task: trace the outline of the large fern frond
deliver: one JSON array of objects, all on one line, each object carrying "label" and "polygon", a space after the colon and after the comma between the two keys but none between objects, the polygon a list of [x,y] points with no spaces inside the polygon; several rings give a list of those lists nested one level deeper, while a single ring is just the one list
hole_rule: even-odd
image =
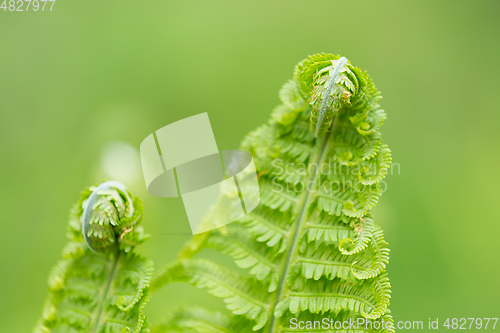
[{"label": "large fern frond", "polygon": [[149,297],[149,283],[152,272],[152,263],[132,251],[135,245],[142,243],[146,238],[141,227],[138,225],[142,216],[142,207],[138,199],[130,200],[130,194],[116,189],[108,189],[99,192],[90,216],[90,226],[87,236],[94,250],[99,250],[100,254],[94,253],[87,245],[82,234],[82,215],[91,193],[92,188],[83,192],[81,199],[71,213],[68,236],[70,241],[63,251],[63,258],[54,268],[49,278],[49,295],[44,306],[41,318],[35,330],[36,333],[76,332],[95,333],[149,332],[143,309]]},{"label": "large fern frond", "polygon": [[[390,255],[382,231],[374,222],[370,212],[382,194],[381,183],[391,163],[390,151],[383,141],[379,130],[387,116],[378,103],[381,97],[368,75],[345,58],[330,54],[317,54],[307,58],[296,66],[294,79],[285,83],[279,95],[282,103],[273,110],[270,121],[246,137],[241,147],[254,155],[259,177],[261,203],[255,210],[235,223],[193,238],[182,252],[177,261],[158,274],[153,283],[155,289],[166,283],[184,281],[205,289],[225,301],[230,313],[213,315],[199,309],[183,309],[171,315],[156,331],[237,332],[253,330],[272,333],[293,331],[290,326],[292,320],[317,321],[325,317],[337,321],[362,319],[377,322],[392,322],[389,309],[390,287],[385,270]],[[205,248],[214,249],[232,257],[245,274],[237,273],[209,262],[191,258]],[[392,328],[386,326],[379,328],[358,328],[357,332],[393,332]],[[346,332],[332,327],[327,330],[305,329],[301,332]]]}]

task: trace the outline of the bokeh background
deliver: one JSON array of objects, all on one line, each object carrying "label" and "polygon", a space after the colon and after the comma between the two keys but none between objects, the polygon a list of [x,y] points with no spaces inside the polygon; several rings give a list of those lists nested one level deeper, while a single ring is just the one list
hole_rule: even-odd
[{"label": "bokeh background", "polygon": [[[332,1],[190,1],[129,0],[115,1],[57,1],[52,12],[0,12],[0,231],[0,332],[30,332],[38,317],[47,291],[46,279],[64,244],[68,212],[84,187],[112,178],[124,181],[133,193],[142,197],[145,208],[144,226],[153,236],[139,251],[154,260],[157,269],[172,260],[182,243],[189,237],[189,226],[181,200],[157,198],[146,193],[138,157],[138,146],[147,135],[166,124],[207,111],[220,149],[236,149],[245,134],[267,120],[270,112],[279,102],[277,94],[282,84],[292,76],[294,65],[311,53],[327,52],[344,54],[356,65],[368,71],[385,98],[381,102],[389,117],[382,130],[400,170],[387,178],[388,187],[373,215],[383,227],[392,252],[388,270],[393,290],[391,307],[395,320],[423,320],[452,317],[499,317],[500,231],[498,212],[500,196],[499,149],[500,1],[460,1]],[[155,294],[145,311],[153,322],[177,305],[198,303],[213,308],[223,308],[222,302],[186,285],[175,285]]]}]

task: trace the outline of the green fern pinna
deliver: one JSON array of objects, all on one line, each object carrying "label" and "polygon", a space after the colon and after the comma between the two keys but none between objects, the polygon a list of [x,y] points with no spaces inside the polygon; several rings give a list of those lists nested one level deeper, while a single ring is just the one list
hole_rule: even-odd
[{"label": "green fern pinna", "polygon": [[[246,137],[241,147],[254,155],[259,177],[261,203],[254,211],[238,221],[210,232],[194,236],[181,251],[176,261],[166,267],[152,280],[151,292],[169,283],[187,282],[224,300],[229,311],[218,313],[196,307],[184,307],[169,314],[164,322],[153,327],[152,332],[322,332],[394,332],[389,309],[390,286],[385,270],[390,254],[381,229],[374,223],[370,212],[382,193],[381,183],[391,163],[390,149],[383,143],[379,130],[387,116],[377,103],[382,98],[365,71],[351,65],[346,58],[330,54],[316,54],[298,63],[293,79],[285,83],[279,94],[282,102],[271,114],[271,119]],[[137,224],[140,217],[139,202],[129,203],[127,191],[112,190],[102,194],[94,207],[85,239],[80,234],[83,211],[90,193],[85,192],[71,223],[72,241],[64,253],[65,258],[56,268],[50,282],[50,294],[37,332],[149,332],[142,312],[149,290],[150,263],[133,253],[133,247],[146,239]],[[241,270],[235,271],[208,260],[197,258],[197,253],[204,249],[213,249],[232,257]],[[355,328],[338,325],[333,322],[362,323]]]},{"label": "green fern pinna", "polygon": [[[316,54],[297,64],[293,79],[284,85],[279,94],[282,104],[275,108],[268,123],[249,134],[242,144],[242,149],[250,151],[256,160],[261,196],[261,204],[246,217],[223,228],[194,237],[180,254],[178,261],[168,266],[157,275],[152,284],[153,291],[168,283],[183,281],[205,289],[216,297],[223,298],[230,313],[214,314],[199,308],[184,308],[171,314],[164,324],[155,327],[154,332],[284,332],[297,330],[302,321],[300,332],[348,332],[343,327],[313,325],[325,318],[343,322],[360,318],[371,324],[360,325],[356,332],[392,332],[392,320],[389,309],[390,285],[385,272],[389,252],[381,230],[374,222],[370,213],[382,192],[380,184],[391,162],[390,150],[383,143],[379,130],[387,116],[377,103],[381,97],[367,73],[349,63],[346,58],[330,54]],[[196,252],[206,248],[214,249],[233,257],[237,265],[246,270],[247,274],[232,271],[210,261],[195,258]]]}]

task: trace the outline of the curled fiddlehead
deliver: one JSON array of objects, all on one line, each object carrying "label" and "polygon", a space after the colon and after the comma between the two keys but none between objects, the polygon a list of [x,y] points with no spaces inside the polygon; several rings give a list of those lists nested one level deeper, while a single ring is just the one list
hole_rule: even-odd
[{"label": "curled fiddlehead", "polygon": [[49,278],[49,294],[43,309],[42,316],[35,330],[36,333],[61,332],[121,332],[149,332],[148,325],[145,320],[143,309],[149,297],[149,282],[152,271],[152,263],[133,252],[134,247],[142,243],[146,238],[140,223],[142,216],[142,207],[139,199],[131,196],[120,183],[108,182],[84,191],[78,203],[71,211],[68,232],[69,242],[63,251],[63,258],[54,268]]},{"label": "curled fiddlehead", "polygon": [[[135,246],[139,245],[147,238],[144,233],[142,226],[139,225],[142,211],[142,206],[138,212],[134,206],[140,206],[138,199],[134,202],[129,194],[121,183],[114,181],[108,181],[88,190],[83,194],[81,203],[79,203],[77,215],[81,216],[79,224],[81,224],[81,233],[87,246],[95,253],[104,253],[113,249],[117,245],[121,251],[129,252]],[[75,228],[75,234],[79,235],[79,230]]]}]

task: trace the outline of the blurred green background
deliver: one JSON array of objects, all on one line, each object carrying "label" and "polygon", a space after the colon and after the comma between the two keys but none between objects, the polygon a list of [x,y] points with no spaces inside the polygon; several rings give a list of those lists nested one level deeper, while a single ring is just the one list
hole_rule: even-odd
[{"label": "blurred green background", "polygon": [[[451,317],[500,317],[499,203],[500,159],[499,148],[500,2],[496,1],[218,1],[95,1],[57,1],[52,12],[0,12],[0,185],[1,225],[0,324],[2,332],[30,332],[38,317],[47,291],[46,279],[64,244],[68,212],[83,188],[111,177],[123,180],[135,195],[142,197],[145,208],[144,226],[153,237],[139,249],[160,267],[172,259],[191,231],[180,199],[155,198],[146,192],[138,159],[139,142],[156,129],[188,116],[208,111],[219,149],[235,149],[246,133],[268,120],[271,109],[279,103],[277,94],[282,84],[292,76],[294,65],[308,55],[319,52],[341,53],[369,73],[385,98],[381,102],[389,117],[382,129],[401,173],[387,177],[388,189],[373,213],[383,227],[392,252],[389,273],[393,290],[391,308],[396,320],[424,320]],[[155,294],[146,311],[153,322],[176,305],[198,303],[222,309],[222,302],[188,286],[175,285]]]}]

